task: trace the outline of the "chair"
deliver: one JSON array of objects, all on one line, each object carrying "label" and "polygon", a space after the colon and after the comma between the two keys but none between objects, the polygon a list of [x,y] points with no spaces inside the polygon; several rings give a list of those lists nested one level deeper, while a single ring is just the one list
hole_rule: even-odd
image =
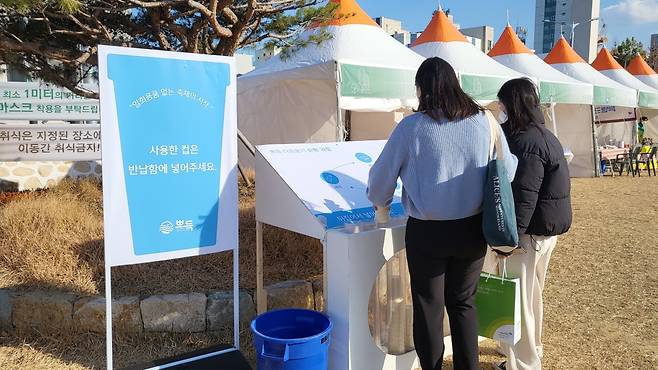
[{"label": "chair", "polygon": [[615,161],[617,165],[619,172],[620,177],[623,173],[624,168],[626,168],[627,174],[632,173],[635,177],[636,171],[637,161],[641,150],[641,146],[636,146],[631,150],[627,153],[618,155]]},{"label": "chair", "polygon": [[641,153],[636,161],[638,177],[641,173],[640,164],[644,165],[646,169],[649,176],[651,176],[651,169],[653,169],[654,176],[656,176],[656,166],[655,162],[656,156],[658,152],[658,145],[651,148],[649,153]]}]

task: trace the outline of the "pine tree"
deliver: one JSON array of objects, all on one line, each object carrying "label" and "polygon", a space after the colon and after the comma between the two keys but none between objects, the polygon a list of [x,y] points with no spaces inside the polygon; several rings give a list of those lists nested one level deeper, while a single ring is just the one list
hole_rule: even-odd
[{"label": "pine tree", "polygon": [[625,68],[635,56],[639,53],[646,59],[646,52],[644,48],[642,43],[632,37],[628,38],[619,44],[615,44],[615,46],[611,52],[614,58]]},{"label": "pine tree", "polygon": [[98,45],[113,45],[219,55],[233,55],[238,49],[256,45],[280,46],[285,50],[295,50],[311,43],[320,43],[330,37],[325,31],[319,32],[310,41],[295,37],[311,24],[324,22],[331,18],[336,8],[334,3],[323,0],[0,0],[0,63],[10,64],[36,78],[66,87],[83,97],[98,98],[97,94],[80,86],[80,81],[95,70]]}]

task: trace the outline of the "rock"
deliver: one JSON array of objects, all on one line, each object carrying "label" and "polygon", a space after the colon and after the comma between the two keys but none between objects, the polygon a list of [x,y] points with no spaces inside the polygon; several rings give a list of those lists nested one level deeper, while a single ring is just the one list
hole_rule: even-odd
[{"label": "rock", "polygon": [[12,298],[10,292],[4,289],[0,289],[0,330],[8,330],[12,328]]},{"label": "rock", "polygon": [[314,295],[315,310],[320,312],[324,311],[324,302],[323,281],[321,280],[316,280],[312,282],[313,293]]},{"label": "rock", "polygon": [[4,167],[0,167],[0,177],[5,177],[10,175],[10,173],[8,169],[3,166]]},{"label": "rock", "polygon": [[17,330],[28,330],[32,328],[38,328],[39,331],[59,331],[63,329],[70,329],[72,326],[73,306],[74,296],[70,294],[51,292],[29,292],[14,298],[13,302],[12,317],[13,323]]},{"label": "rock", "polygon": [[33,175],[35,172],[35,170],[31,168],[24,167],[20,167],[15,169],[11,172],[16,176],[26,176]]},{"label": "rock", "polygon": [[90,172],[91,171],[91,167],[90,163],[85,161],[80,161],[82,162],[75,162],[73,168],[81,174],[86,174]]},{"label": "rock", "polygon": [[266,287],[267,301],[267,306],[268,310],[282,308],[297,308],[314,309],[314,302],[313,291],[311,283],[304,281],[291,280],[293,281],[286,281],[271,285]]},{"label": "rock", "polygon": [[30,178],[25,182],[24,186],[25,190],[35,190],[43,187],[43,185],[38,177],[35,176]]},{"label": "rock", "polygon": [[140,304],[141,312],[145,331],[156,332],[179,332],[183,333],[192,332],[201,332],[205,331],[206,325],[206,305],[207,297],[201,293],[191,293],[185,294],[154,296],[144,299]]},{"label": "rock", "polygon": [[66,164],[62,164],[57,167],[57,171],[61,173],[62,174],[67,174],[71,167],[71,166]]},{"label": "rock", "polygon": [[[233,291],[222,291],[212,293],[208,295],[207,313],[206,312],[207,322],[207,330],[212,331],[233,327]],[[240,313],[240,326],[248,326],[253,318],[256,316],[256,309],[252,297],[246,292],[240,291],[239,297]]]},{"label": "rock", "polygon": [[49,179],[48,181],[47,179],[46,187],[51,188],[56,186],[57,184],[57,182],[53,179]]},{"label": "rock", "polygon": [[102,175],[102,165],[100,164],[96,164],[94,171],[95,173],[100,175],[101,173]]},{"label": "rock", "polygon": [[[104,333],[106,329],[106,324],[105,320],[106,316],[106,299],[103,297],[86,297],[75,302],[73,313],[73,320],[77,330],[85,332],[93,332]],[[113,329],[117,331],[134,333],[143,331],[139,300],[139,297],[125,297],[113,300],[112,312],[113,322]]]},{"label": "rock", "polygon": [[44,177],[48,177],[53,171],[53,166],[49,165],[42,165],[38,168],[38,172],[40,176]]},{"label": "rock", "polygon": [[0,179],[0,192],[16,192],[20,189],[17,182]]}]

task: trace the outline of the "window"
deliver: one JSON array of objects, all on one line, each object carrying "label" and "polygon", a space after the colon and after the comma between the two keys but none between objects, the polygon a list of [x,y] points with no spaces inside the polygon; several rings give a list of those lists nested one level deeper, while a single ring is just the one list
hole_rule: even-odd
[{"label": "window", "polygon": [[7,81],[10,82],[26,82],[29,80],[28,76],[19,69],[14,66],[11,65],[7,65]]}]

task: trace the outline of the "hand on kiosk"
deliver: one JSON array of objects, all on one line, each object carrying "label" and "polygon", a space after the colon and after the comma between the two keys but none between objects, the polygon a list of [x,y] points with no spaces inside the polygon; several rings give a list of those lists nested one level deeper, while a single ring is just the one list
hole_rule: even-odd
[{"label": "hand on kiosk", "polygon": [[379,207],[375,205],[373,205],[373,206],[375,210],[375,220],[377,225],[385,225],[389,223],[390,219],[390,206],[383,207]]}]

